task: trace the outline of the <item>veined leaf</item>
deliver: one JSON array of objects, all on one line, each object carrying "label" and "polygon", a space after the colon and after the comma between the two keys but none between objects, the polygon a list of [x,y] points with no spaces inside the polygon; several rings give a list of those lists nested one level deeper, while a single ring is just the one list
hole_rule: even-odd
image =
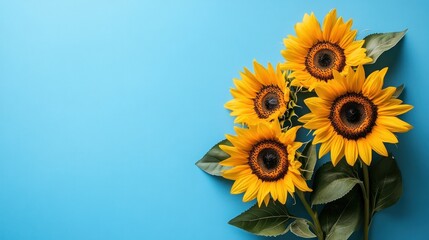
[{"label": "veined leaf", "polygon": [[371,34],[367,36],[364,38],[365,42],[363,46],[367,51],[367,56],[372,58],[372,62],[368,64],[370,64],[375,63],[381,54],[388,50],[392,48],[403,38],[407,31],[407,28],[406,30],[399,32],[381,33]]},{"label": "veined leaf", "polygon": [[322,229],[326,235],[325,240],[344,240],[349,238],[352,234],[352,233],[358,229],[362,218],[362,199],[360,189],[356,187],[352,190],[346,195],[342,198],[333,202],[328,203],[321,212],[319,217]]},{"label": "veined leaf", "polygon": [[302,151],[301,155],[298,159],[302,164],[301,169],[303,170],[302,173],[303,177],[307,180],[309,180],[312,178],[314,170],[317,160],[316,145],[313,145],[312,142],[308,142],[305,146],[303,151]]},{"label": "veined leaf", "polygon": [[331,162],[326,163],[317,170],[315,176],[313,183],[313,191],[311,195],[311,200],[312,204],[324,204],[338,199],[342,197],[348,193],[355,185],[361,183],[361,180],[357,176],[353,167],[349,166],[346,161],[342,160],[334,167]]},{"label": "veined leaf", "polygon": [[264,203],[261,207],[256,204],[246,211],[228,222],[230,224],[247,231],[256,235],[267,236],[276,236],[284,234],[289,231],[288,222],[293,221],[293,219],[288,212],[285,205],[281,204],[277,202],[270,201],[267,207]]},{"label": "veined leaf", "polygon": [[196,165],[201,169],[207,173],[213,175],[217,176],[221,176],[221,172],[224,170],[231,168],[229,167],[223,166],[218,163],[230,157],[229,156],[229,155],[221,149],[220,149],[219,145],[225,145],[232,146],[232,145],[229,141],[225,139],[218,143],[209,150],[203,157],[203,158],[196,162]]},{"label": "veined leaf", "polygon": [[390,155],[387,157],[383,157],[378,161],[369,167],[370,183],[370,188],[373,206],[373,213],[381,210],[391,206],[397,202],[400,198],[402,194],[402,176],[394,157]]}]

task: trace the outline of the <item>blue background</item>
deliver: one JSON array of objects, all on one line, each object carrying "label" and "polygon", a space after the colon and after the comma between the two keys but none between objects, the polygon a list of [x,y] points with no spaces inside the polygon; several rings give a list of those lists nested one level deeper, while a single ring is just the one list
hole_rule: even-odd
[{"label": "blue background", "polygon": [[275,1],[160,1],[17,0],[0,2],[0,239],[263,239],[226,224],[229,220],[251,206],[241,202],[241,197],[228,194],[232,182],[209,176],[193,165],[215,143],[223,138],[224,134],[233,132],[233,120],[222,105],[231,98],[229,91],[233,79],[244,66],[250,67],[254,58],[264,64],[283,61],[280,53],[283,37],[294,32],[293,25],[302,19],[304,13],[314,11],[321,22],[328,10],[336,7],[340,16],[354,19],[353,28],[359,30],[359,39],[370,33],[410,29],[404,41],[396,48],[381,58],[377,68],[391,66],[385,83],[396,86],[406,82],[405,102],[413,104],[416,109],[402,117],[416,127],[411,132],[399,135],[400,144],[391,148],[396,155],[403,174],[404,195],[398,204],[376,215],[371,230],[371,239],[426,239],[429,194],[427,180],[429,167],[427,113],[429,81],[427,75],[429,23],[428,5],[418,0],[340,1],[279,0]]}]

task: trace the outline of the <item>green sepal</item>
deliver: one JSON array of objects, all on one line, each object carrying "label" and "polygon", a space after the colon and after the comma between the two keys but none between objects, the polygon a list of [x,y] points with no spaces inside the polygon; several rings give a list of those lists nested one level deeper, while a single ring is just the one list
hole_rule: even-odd
[{"label": "green sepal", "polygon": [[221,176],[222,171],[229,169],[230,167],[223,166],[218,163],[230,157],[227,153],[220,149],[219,145],[223,145],[232,146],[231,142],[225,139],[221,141],[211,148],[200,160],[195,163],[198,167],[207,173],[216,176]]},{"label": "green sepal", "polygon": [[360,184],[363,182],[359,179],[357,171],[355,167],[351,167],[343,158],[334,168],[333,164],[330,162],[326,163],[319,168],[316,172],[313,183],[313,191],[311,195],[311,200],[312,204],[323,204],[331,202],[336,200],[342,197],[348,193],[356,184]]},{"label": "green sepal", "polygon": [[403,191],[402,184],[402,178],[400,170],[393,156],[389,155],[388,157],[383,157],[378,161],[374,163],[369,167],[370,185],[371,198],[372,208],[373,213],[380,211],[395,204],[399,200],[401,196]]},{"label": "green sepal", "polygon": [[398,98],[402,93],[404,89],[404,84],[401,84],[398,88],[397,86],[395,93],[391,96],[394,98]]},{"label": "green sepal", "polygon": [[371,34],[365,37],[364,39],[365,43],[364,42],[363,48],[366,48],[366,53],[368,57],[372,58],[372,62],[371,62],[367,64],[372,64],[376,62],[380,55],[392,48],[404,37],[407,31],[407,29],[403,30],[405,31],[398,32],[380,33]]},{"label": "green sepal", "polygon": [[310,224],[311,224],[308,220],[304,219],[296,219],[296,220],[292,222],[289,226],[290,232],[291,232],[295,235],[304,238],[313,238],[317,237],[310,229]]}]

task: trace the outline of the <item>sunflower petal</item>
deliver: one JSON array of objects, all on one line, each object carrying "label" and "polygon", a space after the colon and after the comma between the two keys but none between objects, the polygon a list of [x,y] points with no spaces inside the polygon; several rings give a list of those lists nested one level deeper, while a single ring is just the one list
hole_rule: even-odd
[{"label": "sunflower petal", "polygon": [[346,140],[345,145],[345,155],[347,163],[351,166],[355,166],[354,165],[357,159],[358,153],[358,147],[356,141],[352,140]]},{"label": "sunflower petal", "polygon": [[388,130],[392,132],[400,132],[400,133],[409,131],[410,130],[413,128],[411,125],[404,121],[399,119],[398,117],[390,116],[379,116],[377,119],[376,124],[379,125],[383,126]]},{"label": "sunflower petal", "polygon": [[238,194],[242,193],[246,191],[248,187],[251,182],[252,181],[248,181],[252,178],[252,175],[245,175],[247,176],[243,176],[237,179],[232,186],[231,191],[232,194]]},{"label": "sunflower petal", "polygon": [[379,108],[378,114],[383,115],[395,116],[403,114],[413,109],[413,106],[411,105],[406,104],[402,104],[400,105],[395,105]]},{"label": "sunflower petal", "polygon": [[302,176],[293,174],[292,180],[294,184],[298,189],[302,191],[310,192],[313,190],[309,188],[306,182],[303,178]]},{"label": "sunflower petal", "polygon": [[276,189],[279,203],[285,204],[287,199],[287,191],[285,191],[285,184],[283,179],[281,179],[276,182]]},{"label": "sunflower petal", "polygon": [[265,182],[262,182],[260,186],[260,188],[258,192],[257,197],[258,206],[260,207],[262,204],[262,203],[267,195],[268,194],[267,190],[267,186]]},{"label": "sunflower petal", "polygon": [[384,145],[381,139],[379,139],[377,135],[373,133],[371,133],[365,138],[367,139],[369,144],[370,144],[372,149],[380,155],[384,156],[388,156],[388,154],[387,150]]},{"label": "sunflower petal", "polygon": [[261,180],[260,180],[255,177],[251,182],[245,193],[243,197],[243,202],[247,202],[252,200],[256,198],[258,192],[261,184]]},{"label": "sunflower petal", "polygon": [[365,138],[362,138],[357,140],[357,143],[359,154],[362,160],[365,164],[370,165],[372,161],[372,154],[371,147]]},{"label": "sunflower petal", "polygon": [[340,136],[337,135],[333,137],[333,140],[331,150],[331,160],[334,166],[341,160],[344,155],[344,139]]}]

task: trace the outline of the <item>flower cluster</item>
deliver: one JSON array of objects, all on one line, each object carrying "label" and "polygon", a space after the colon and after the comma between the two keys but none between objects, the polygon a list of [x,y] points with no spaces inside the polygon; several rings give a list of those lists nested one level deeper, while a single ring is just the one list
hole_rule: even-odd
[{"label": "flower cluster", "polygon": [[[239,79],[234,79],[235,88],[231,89],[232,99],[224,105],[234,117],[236,135],[227,135],[225,140],[213,147],[196,165],[211,174],[221,176],[234,181],[231,190],[231,194],[242,194],[245,202],[256,199],[257,205],[229,222],[256,235],[273,236],[283,234],[289,231],[301,237],[316,237],[322,239],[342,233],[340,239],[347,239],[358,227],[361,214],[360,209],[364,209],[364,235],[367,240],[370,220],[374,213],[393,204],[399,199],[402,189],[400,174],[394,159],[387,151],[385,143],[399,143],[395,134],[411,130],[412,126],[397,117],[414,108],[398,99],[403,87],[383,87],[387,68],[366,75],[363,65],[374,63],[382,52],[380,46],[386,51],[396,45],[406,32],[401,32],[369,35],[363,40],[356,40],[357,31],[352,29],[352,20],[345,21],[333,10],[326,15],[321,26],[314,14],[305,14],[303,20],[295,25],[296,36],[289,35],[284,41],[285,50],[280,51],[286,61],[275,66],[268,64],[266,68],[254,60],[253,72],[245,67]],[[291,215],[286,205],[288,196],[298,195],[313,221]],[[355,206],[353,210],[347,210],[358,220],[334,224],[328,222],[336,218],[338,208]],[[373,187],[384,181],[382,187],[386,188],[386,175],[390,176],[394,194],[382,196],[372,194]],[[297,140],[297,131],[302,127],[312,132],[312,140],[304,144]],[[313,174],[317,160],[330,152],[330,161],[321,167]],[[295,114],[300,100],[306,104],[307,112]],[[393,166],[394,172],[382,175],[379,171],[385,171],[385,165]],[[382,157],[373,165],[373,151]],[[318,204],[326,204],[321,211],[313,206]],[[311,193],[311,205],[305,195]],[[354,200],[357,204],[340,205]],[[306,180],[313,180],[311,188]],[[272,219],[260,224],[261,219]],[[320,146],[316,155],[316,144]],[[252,217],[259,217],[247,222]]]}]

